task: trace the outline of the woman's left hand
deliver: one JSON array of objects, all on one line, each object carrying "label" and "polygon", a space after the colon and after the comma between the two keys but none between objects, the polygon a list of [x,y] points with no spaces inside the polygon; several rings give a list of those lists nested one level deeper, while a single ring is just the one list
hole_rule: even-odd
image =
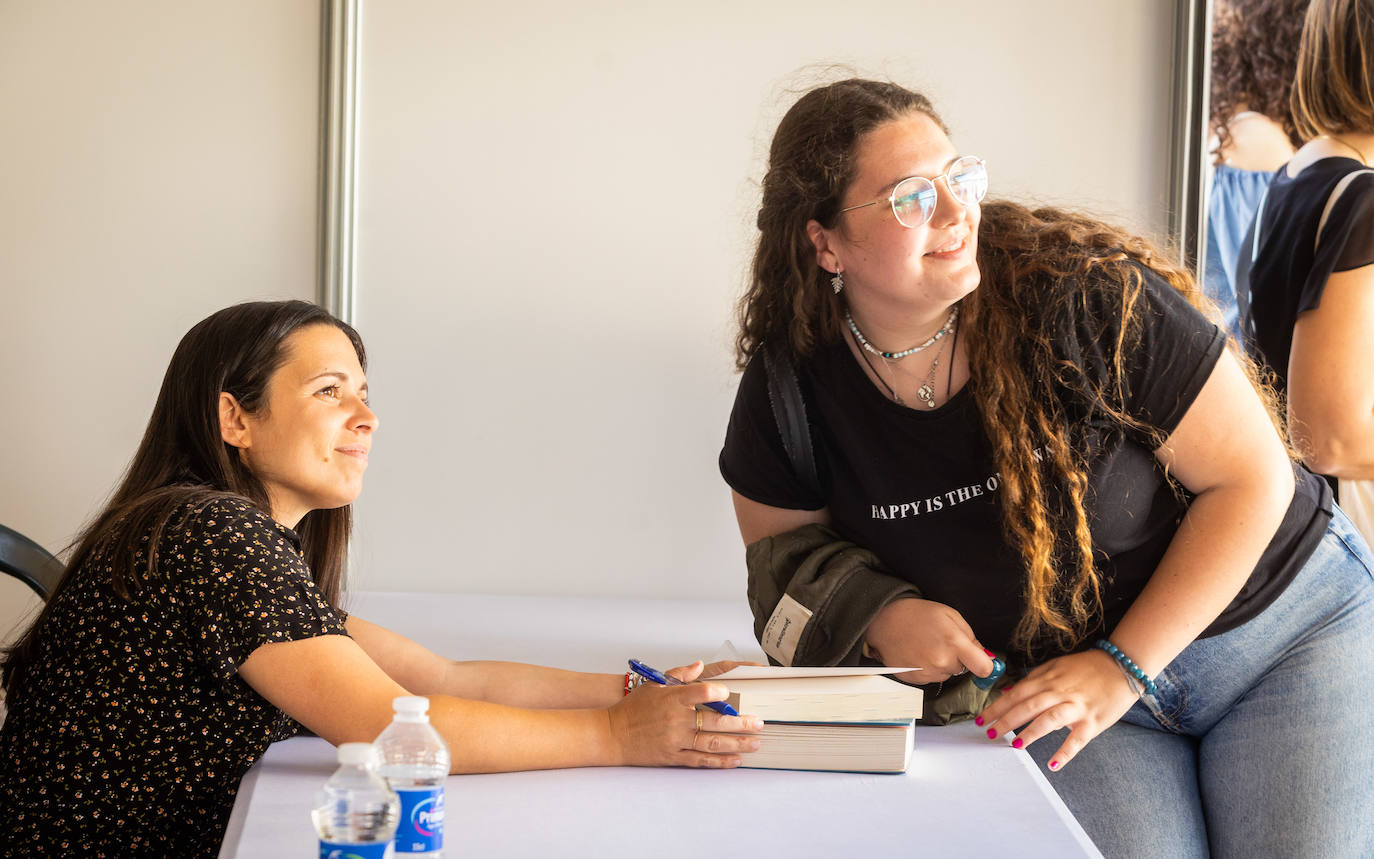
[{"label": "woman's left hand", "polygon": [[1061,728],[1068,727],[1071,732],[1050,760],[1050,770],[1058,771],[1095,737],[1120,719],[1138,698],[1111,656],[1100,650],[1094,649],[1053,659],[1034,669],[1021,681],[1006,689],[995,702],[981,712],[976,723],[989,729],[990,736],[995,737],[1025,725],[1017,736],[1017,748],[1028,745]]}]

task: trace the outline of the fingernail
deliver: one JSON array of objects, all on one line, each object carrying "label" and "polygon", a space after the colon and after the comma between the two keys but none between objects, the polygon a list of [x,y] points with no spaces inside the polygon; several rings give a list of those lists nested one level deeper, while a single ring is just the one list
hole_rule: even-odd
[{"label": "fingernail", "polygon": [[757,730],[761,730],[764,726],[764,720],[760,719],[754,719],[751,723],[751,727]]},{"label": "fingernail", "polygon": [[986,733],[987,737],[990,739],[995,739],[998,735],[996,729],[992,728],[989,728]]},{"label": "fingernail", "polygon": [[976,725],[981,726],[983,725],[985,720],[980,715],[974,719]]},{"label": "fingernail", "polygon": [[1060,766],[1060,762],[1056,760],[1052,760],[1048,765],[1052,771],[1056,771]]},{"label": "fingernail", "polygon": [[1016,749],[1020,749],[1024,746],[1024,742],[1020,737],[1014,739],[1012,743],[1012,747]]},{"label": "fingernail", "polygon": [[1002,691],[1005,692],[1011,690],[1015,684],[1008,684],[1003,687]]},{"label": "fingernail", "polygon": [[994,654],[990,649],[984,648],[984,651],[986,655],[990,658],[994,657]]}]

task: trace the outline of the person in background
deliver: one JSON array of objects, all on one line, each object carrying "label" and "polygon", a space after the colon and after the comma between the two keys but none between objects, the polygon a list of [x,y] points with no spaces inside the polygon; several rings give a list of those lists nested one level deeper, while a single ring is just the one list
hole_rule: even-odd
[{"label": "person in background", "polygon": [[1256,358],[1272,368],[1278,389],[1285,396],[1289,426],[1297,449],[1310,469],[1339,482],[1338,500],[1369,539],[1374,539],[1374,374],[1371,370],[1374,338],[1374,171],[1369,170],[1374,151],[1374,4],[1366,0],[1313,0],[1302,33],[1291,107],[1300,133],[1310,139],[1273,178],[1260,213],[1246,238],[1241,269],[1241,305],[1246,311],[1248,344]]},{"label": "person in background", "polygon": [[1254,217],[1258,203],[1278,167],[1287,161],[1301,141],[1288,104],[1304,16],[1309,0],[1217,0],[1212,41],[1211,127],[1216,143],[1208,205],[1204,292],[1216,304],[1227,332],[1242,342],[1236,298],[1236,267],[1242,239]]},{"label": "person in background", "polygon": [[[765,651],[780,662],[808,664],[814,649],[844,642],[827,660],[922,667],[911,675],[936,699],[964,673],[986,678],[1004,654],[1011,683],[976,718],[993,740],[1014,731],[1098,847],[1108,856],[1374,856],[1374,821],[1367,812],[1374,699],[1361,693],[1374,679],[1374,558],[1319,479],[1293,462],[1248,361],[1195,306],[1201,297],[1192,276],[1141,239],[1079,214],[983,200],[989,184],[986,162],[955,147],[928,99],[892,83],[848,79],[807,92],[788,110],[773,137],[758,215],[759,239],[740,314],[737,356],[743,372],[720,459],[747,551],[751,604]],[[776,416],[771,383],[781,363],[794,370],[806,412],[802,430]],[[812,440],[815,482],[798,451],[802,431]]]},{"label": "person in background", "polygon": [[[141,445],[112,499],[80,536],[68,568],[42,612],[2,662],[9,713],[0,731],[0,855],[211,856],[218,850],[241,777],[270,744],[306,728],[335,744],[373,740],[390,722],[393,697],[410,694],[429,696],[431,721],[449,745],[454,773],[603,765],[737,766],[758,740],[721,733],[755,731],[761,721],[694,710],[694,705],[726,696],[723,686],[698,683],[635,690],[624,675],[585,674],[511,663],[449,661],[402,636],[339,609],[354,498],[359,494],[378,420],[368,403],[364,345],[353,329],[312,304],[291,301],[245,303],[212,314],[184,336],[169,365]],[[730,666],[694,664],[674,671],[687,682]]]}]

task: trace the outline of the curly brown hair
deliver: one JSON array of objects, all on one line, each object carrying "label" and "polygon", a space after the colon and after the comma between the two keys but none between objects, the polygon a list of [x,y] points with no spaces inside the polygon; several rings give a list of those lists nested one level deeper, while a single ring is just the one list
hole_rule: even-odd
[{"label": "curly brown hair", "polygon": [[1228,124],[1242,106],[1268,117],[1281,127],[1295,148],[1303,142],[1290,108],[1290,99],[1305,14],[1310,0],[1219,0],[1213,21],[1210,123],[1219,140],[1219,149],[1225,149],[1231,139]]},{"label": "curly brown hair", "polygon": [[[962,323],[976,400],[1003,484],[999,502],[1007,538],[1023,558],[1025,607],[1013,643],[1030,654],[1045,646],[1065,650],[1080,642],[1101,620],[1101,575],[1096,566],[1085,500],[1089,475],[1081,442],[1085,415],[1094,415],[1163,443],[1159,429],[1140,425],[1125,412],[1124,363],[1141,331],[1142,266],[1150,268],[1198,307],[1205,302],[1192,275],[1141,238],[1088,217],[1052,208],[1031,209],[1012,202],[984,201],[978,243],[981,286],[962,301]],[[738,308],[737,366],[742,369],[771,338],[783,339],[799,362],[821,345],[842,342],[844,301],[829,288],[805,228],[810,219],[833,228],[842,196],[853,178],[855,154],[863,136],[883,123],[917,112],[941,124],[928,99],[890,83],[848,79],[807,93],[786,113],[774,137],[758,220],[760,232],[750,282]],[[1115,342],[1101,345],[1111,365],[1091,374],[1057,349],[1065,323],[1115,333]],[[1237,355],[1254,379],[1254,367]]]}]

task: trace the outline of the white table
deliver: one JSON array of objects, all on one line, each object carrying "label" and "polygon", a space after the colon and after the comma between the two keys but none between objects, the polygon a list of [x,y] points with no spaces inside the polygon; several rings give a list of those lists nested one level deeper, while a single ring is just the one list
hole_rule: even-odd
[{"label": "white table", "polygon": [[[911,767],[903,776],[751,770],[711,771],[669,769],[607,768],[449,777],[446,787],[446,856],[615,856],[646,849],[655,857],[699,857],[712,853],[749,856],[1017,855],[1023,857],[1100,856],[1026,753],[986,739],[974,725],[917,729]],[[745,656],[761,661],[745,602],[358,593],[349,607],[361,616],[408,635],[436,651],[459,658],[502,658],[583,670],[621,672],[631,655],[665,668],[712,656],[728,638]],[[309,819],[310,798],[334,769],[334,749],[320,738],[298,738],[273,745],[243,779],[220,857],[313,856],[317,847]]]}]

